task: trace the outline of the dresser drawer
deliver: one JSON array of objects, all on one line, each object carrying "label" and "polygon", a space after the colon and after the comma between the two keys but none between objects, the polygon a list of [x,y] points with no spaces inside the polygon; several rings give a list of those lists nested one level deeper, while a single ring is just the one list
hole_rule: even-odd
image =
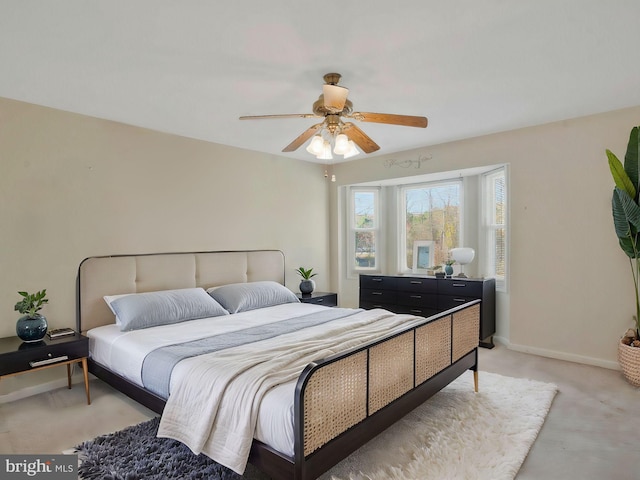
[{"label": "dresser drawer", "polygon": [[453,295],[439,295],[438,298],[438,310],[442,311],[459,306],[470,301],[478,300],[476,299],[478,298]]},{"label": "dresser drawer", "polygon": [[365,288],[361,288],[360,293],[360,303],[365,302],[369,302],[379,304],[379,303],[394,304],[396,303],[396,291],[394,290],[375,289]]},{"label": "dresser drawer", "polygon": [[430,293],[437,294],[438,290],[438,283],[436,279],[423,278],[407,277],[402,277],[397,279],[397,291],[404,291]]},{"label": "dresser drawer", "polygon": [[434,315],[440,311],[436,308],[431,308],[423,306],[396,305],[393,311],[399,314],[409,314],[418,316],[427,317]]},{"label": "dresser drawer", "polygon": [[482,282],[462,279],[445,279],[438,282],[438,294],[443,295],[451,295],[478,298],[482,298]]},{"label": "dresser drawer", "polygon": [[380,302],[376,302],[364,301],[361,300],[359,306],[361,308],[367,310],[378,308],[384,309],[390,311],[394,313],[398,313],[396,304],[388,304]]},{"label": "dresser drawer", "polygon": [[373,289],[396,290],[397,286],[397,278],[393,277],[382,276],[368,275],[360,275],[360,289]]},{"label": "dresser drawer", "polygon": [[438,298],[436,294],[406,291],[398,291],[396,295],[396,302],[401,305],[413,306],[428,307],[435,309],[438,309]]}]

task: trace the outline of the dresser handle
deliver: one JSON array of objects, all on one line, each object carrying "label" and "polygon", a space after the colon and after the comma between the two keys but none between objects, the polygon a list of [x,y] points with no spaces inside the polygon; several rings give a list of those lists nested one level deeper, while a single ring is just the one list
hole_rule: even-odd
[{"label": "dresser handle", "polygon": [[409,282],[412,284],[418,284],[420,285],[424,282],[416,280],[413,280]]},{"label": "dresser handle", "polygon": [[412,313],[422,313],[422,310],[413,309],[409,311]]},{"label": "dresser handle", "polygon": [[458,283],[457,283],[458,284],[454,283],[451,285],[454,287],[464,287],[467,285],[463,283],[462,284]]},{"label": "dresser handle", "polygon": [[459,302],[463,303],[467,301],[466,299],[462,298],[454,298],[453,301],[458,302]]},{"label": "dresser handle", "polygon": [[382,292],[377,292],[373,291],[375,292],[371,292],[371,295],[382,295]]},{"label": "dresser handle", "polygon": [[372,281],[378,282],[382,282],[384,280],[381,278],[371,278]]},{"label": "dresser handle", "polygon": [[319,298],[315,300],[317,301],[315,302],[320,303],[324,301],[324,298]]},{"label": "dresser handle", "polygon": [[410,298],[419,299],[423,298],[422,297],[421,295],[411,295]]}]

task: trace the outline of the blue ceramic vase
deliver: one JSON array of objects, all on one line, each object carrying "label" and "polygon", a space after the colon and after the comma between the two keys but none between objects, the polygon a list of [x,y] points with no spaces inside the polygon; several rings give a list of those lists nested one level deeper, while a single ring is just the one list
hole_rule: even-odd
[{"label": "blue ceramic vase", "polygon": [[453,273],[453,267],[450,265],[446,265],[444,271],[445,269],[445,273],[447,276],[451,276]]},{"label": "blue ceramic vase", "polygon": [[26,315],[18,319],[16,326],[16,335],[25,342],[36,342],[42,340],[47,332],[48,326],[46,318],[39,314],[32,316]]}]

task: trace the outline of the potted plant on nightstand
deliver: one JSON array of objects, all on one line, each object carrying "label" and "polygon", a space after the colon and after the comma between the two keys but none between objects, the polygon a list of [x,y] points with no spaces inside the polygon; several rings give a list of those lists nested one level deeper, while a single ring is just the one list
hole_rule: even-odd
[{"label": "potted plant on nightstand", "polygon": [[311,279],[318,274],[312,273],[314,268],[306,269],[303,267],[299,267],[296,271],[302,278],[299,287],[301,294],[311,294],[315,288],[315,282]]},{"label": "potted plant on nightstand", "polygon": [[43,306],[49,302],[46,296],[46,288],[34,294],[22,291],[17,292],[23,297],[19,302],[15,304],[14,310],[24,315],[18,319],[16,326],[16,335],[25,342],[38,342],[45,336],[48,326],[46,318],[39,313]]},{"label": "potted plant on nightstand", "polygon": [[625,378],[634,386],[640,386],[640,206],[639,202],[640,186],[640,144],[639,127],[634,127],[631,131],[626,153],[623,164],[610,150],[606,150],[609,165],[615,184],[612,200],[612,211],[615,230],[618,237],[620,246],[629,259],[635,288],[635,323],[634,328],[630,328],[618,344],[618,359]]}]

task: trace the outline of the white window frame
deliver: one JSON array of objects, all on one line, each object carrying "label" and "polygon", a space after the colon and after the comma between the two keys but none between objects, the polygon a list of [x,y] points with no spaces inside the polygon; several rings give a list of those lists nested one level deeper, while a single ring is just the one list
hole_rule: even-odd
[{"label": "white window frame", "polygon": [[[348,189],[348,199],[349,205],[347,229],[348,233],[347,263],[349,276],[355,277],[361,274],[372,274],[381,273],[384,262],[384,240],[381,232],[382,214],[381,209],[382,203],[381,199],[382,193],[381,187],[366,187],[350,186]],[[354,260],[356,256],[355,234],[360,231],[370,231],[374,233],[375,245],[375,267],[360,267],[354,264]],[[355,192],[370,192],[374,194],[374,225],[369,228],[358,228],[355,224]]]},{"label": "white window frame", "polygon": [[[499,168],[483,174],[482,189],[482,223],[483,235],[480,236],[483,240],[483,270],[486,276],[496,278],[496,291],[507,292],[509,265],[509,187],[507,167],[503,166]],[[495,251],[496,247],[495,242],[496,237],[495,232],[500,228],[504,229],[505,235],[505,254],[504,276],[497,276],[495,269]],[[500,176],[504,177],[504,196],[505,208],[503,213],[504,223],[500,224],[495,223],[495,194],[493,186],[495,179]]]},{"label": "white window frame", "polygon": [[398,199],[397,226],[400,239],[397,250],[397,260],[399,268],[399,272],[405,274],[410,273],[414,273],[411,267],[406,265],[407,252],[406,223],[406,190],[412,189],[431,188],[441,185],[459,184],[460,219],[459,230],[459,241],[463,241],[464,235],[464,184],[461,178],[449,178],[430,182],[426,182],[406,184],[398,186]]}]

